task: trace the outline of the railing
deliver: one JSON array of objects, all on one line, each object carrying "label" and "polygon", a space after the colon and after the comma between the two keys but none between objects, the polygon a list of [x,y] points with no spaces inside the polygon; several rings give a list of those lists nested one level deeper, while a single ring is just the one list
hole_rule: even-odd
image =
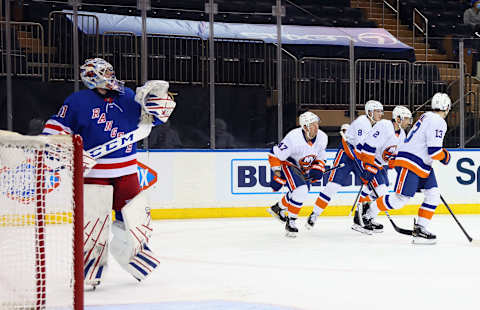
[{"label": "railing", "polygon": [[[428,35],[429,21],[418,9],[414,8],[413,12],[412,21],[412,29],[413,27],[412,36],[412,46],[415,50],[416,35],[415,37],[416,30],[420,31],[424,36],[425,38],[425,61],[428,61],[428,53],[429,43],[428,45],[429,40]],[[423,26],[421,23],[417,23],[417,17],[419,18],[422,23],[423,21]]]},{"label": "railing", "polygon": [[147,33],[148,57],[148,62],[149,68],[148,75],[148,79],[160,79],[167,80],[171,83],[184,84],[204,85],[206,76],[203,74],[205,67],[205,45],[203,40],[199,37],[193,36],[167,35],[151,33]]},{"label": "railing", "polygon": [[214,38],[216,64],[215,73],[215,83],[219,85],[232,85],[255,86],[265,86],[266,45],[264,41],[258,40],[243,39],[223,38]]},{"label": "railing", "polygon": [[410,62],[403,60],[389,60],[367,59],[364,59],[355,61],[355,71],[357,90],[357,104],[362,104],[371,99],[376,99],[381,101],[385,106],[406,105],[410,105],[409,98],[409,81],[411,69]]},{"label": "railing", "polygon": [[386,26],[385,25],[385,7],[387,7],[392,11],[393,11],[396,16],[396,36],[398,39],[399,35],[399,27],[400,23],[399,10],[399,6],[400,0],[395,0],[396,4],[394,5],[390,4],[389,1],[394,1],[392,0],[383,0],[382,7],[382,27]]},{"label": "railing", "polygon": [[[73,80],[73,44],[72,35],[73,29],[72,25],[73,13],[69,13],[60,11],[53,11],[49,13],[48,28],[49,32],[48,39],[48,81],[61,80]],[[96,16],[87,14],[78,14],[78,26],[86,32],[79,31],[79,58],[83,60],[89,58],[94,58],[99,56],[99,48],[98,19]]]},{"label": "railing", "polygon": [[118,78],[126,82],[133,82],[138,85],[139,58],[137,38],[133,32],[104,32],[102,36],[102,58],[110,62],[115,69],[115,73]]},{"label": "railing", "polygon": [[7,21],[0,21],[0,51],[1,55],[0,64],[0,75],[5,76],[7,71],[6,68],[6,59],[7,57],[5,44],[8,39],[11,43],[12,72],[15,76],[38,77],[45,80],[45,69],[44,62],[46,51],[44,44],[44,30],[41,24],[29,22],[10,22],[11,34],[10,38],[6,38],[6,33]]},{"label": "railing", "polygon": [[317,107],[321,105],[337,106],[339,108],[348,108],[350,96],[349,95],[350,91],[349,87],[350,83],[349,70],[349,59],[336,58],[303,57],[298,62],[299,71],[298,75],[299,105],[300,108]]}]

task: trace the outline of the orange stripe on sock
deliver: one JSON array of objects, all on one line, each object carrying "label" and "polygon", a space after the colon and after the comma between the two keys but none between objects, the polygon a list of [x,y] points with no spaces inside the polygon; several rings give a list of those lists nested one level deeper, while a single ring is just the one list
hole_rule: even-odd
[{"label": "orange stripe on sock", "polygon": [[289,213],[296,215],[298,215],[301,209],[301,207],[297,207],[293,205],[287,201],[285,195],[282,199],[282,204],[286,207],[287,207]]},{"label": "orange stripe on sock", "polygon": [[323,200],[322,200],[319,196],[315,202],[315,206],[316,205],[322,209],[325,209],[327,206],[328,204],[329,203]]},{"label": "orange stripe on sock", "polygon": [[365,197],[360,197],[359,201],[360,203],[367,202],[369,202],[373,200],[369,197],[371,196],[367,196]]},{"label": "orange stripe on sock", "polygon": [[289,203],[288,210],[290,214],[298,215],[301,209],[301,208],[294,206],[290,204]]},{"label": "orange stripe on sock", "polygon": [[380,198],[376,200],[378,209],[381,211],[386,211],[388,210],[384,201],[385,197],[386,196],[381,196]]},{"label": "orange stripe on sock", "polygon": [[418,212],[418,216],[421,217],[425,218],[429,220],[433,217],[434,213],[433,211],[432,213],[432,211],[420,208]]}]

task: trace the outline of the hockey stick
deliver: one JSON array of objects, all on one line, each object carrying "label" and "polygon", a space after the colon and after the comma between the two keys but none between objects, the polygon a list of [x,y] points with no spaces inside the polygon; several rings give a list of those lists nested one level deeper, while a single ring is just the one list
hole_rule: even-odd
[{"label": "hockey stick", "polygon": [[[296,167],[298,166],[290,166],[293,167],[296,173],[295,174],[299,176],[304,178],[306,182],[307,181],[312,181],[312,179],[310,178],[305,178],[303,174],[303,172],[301,172],[300,168]],[[331,171],[342,168],[346,165],[343,163],[342,163],[338,165],[325,170],[323,173],[324,174]]]},{"label": "hockey stick", "polygon": [[138,125],[137,129],[121,136],[113,139],[101,145],[92,148],[86,151],[91,157],[95,160],[115,151],[125,147],[138,141],[143,139],[149,135],[153,126],[153,118],[148,115],[146,115],[150,117],[143,117],[142,121]]},{"label": "hockey stick", "polygon": [[[390,215],[389,215],[388,211],[384,211],[387,217],[392,225],[395,231],[396,231],[402,234],[408,235],[412,236],[413,230],[410,230],[398,227],[394,222]],[[340,134],[345,143],[354,157],[354,161],[356,166],[359,171],[363,171],[363,170],[360,165],[354,151],[351,150],[349,146],[344,133],[340,131]],[[372,191],[378,200],[379,196],[380,197],[377,192],[373,185],[372,186],[371,181],[370,180],[367,184],[368,186]]]},{"label": "hockey stick", "polygon": [[359,200],[359,198],[363,189],[364,184],[362,183],[355,199],[354,204],[353,204],[351,209],[349,213],[349,217],[350,216],[355,208],[355,207],[357,204]]},{"label": "hockey stick", "polygon": [[466,231],[457,218],[447,203],[444,199],[442,195],[440,195],[441,200],[442,202],[448,210],[458,225],[465,235],[469,242],[474,244],[478,246],[480,244],[479,240],[473,240],[470,236]]}]

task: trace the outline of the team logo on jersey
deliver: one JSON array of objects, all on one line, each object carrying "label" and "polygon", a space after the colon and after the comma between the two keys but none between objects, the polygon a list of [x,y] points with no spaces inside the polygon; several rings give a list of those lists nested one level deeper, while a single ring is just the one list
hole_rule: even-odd
[{"label": "team logo on jersey", "polygon": [[36,185],[38,181],[36,176],[38,171],[41,171],[43,179],[39,179],[44,183],[42,185],[44,189],[42,194],[46,195],[50,193],[54,190],[59,187],[61,179],[60,176],[60,169],[53,169],[45,165],[44,164],[40,170],[30,159],[13,168],[4,167],[0,167],[0,179],[2,183],[7,184],[7,187],[3,188],[2,189],[0,194],[23,204],[28,204],[34,201],[38,193],[36,191]]},{"label": "team logo on jersey", "polygon": [[299,160],[299,164],[302,169],[302,171],[306,171],[309,170],[312,165],[315,161],[317,157],[314,155],[308,155]]},{"label": "team logo on jersey", "polygon": [[382,154],[382,158],[386,163],[389,160],[394,158],[397,152],[397,145],[392,145],[394,146],[390,146],[386,147]]},{"label": "team logo on jersey", "polygon": [[140,162],[137,162],[138,169],[137,174],[139,179],[140,187],[141,185],[141,190],[146,190],[157,182],[157,173],[151,168],[144,164]]}]

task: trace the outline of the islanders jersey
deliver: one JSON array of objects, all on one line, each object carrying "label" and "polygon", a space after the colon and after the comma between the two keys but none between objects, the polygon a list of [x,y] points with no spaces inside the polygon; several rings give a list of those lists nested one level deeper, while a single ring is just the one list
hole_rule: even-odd
[{"label": "islanders jersey", "polygon": [[397,153],[397,149],[403,142],[406,136],[405,131],[401,128],[396,132],[392,121],[383,119],[376,123],[372,128],[366,137],[362,146],[361,157],[362,161],[371,165],[381,170],[383,166],[388,164],[388,160],[395,156]]},{"label": "islanders jersey", "polygon": [[361,149],[365,138],[371,130],[372,126],[370,121],[366,115],[361,115],[354,120],[350,125],[345,134],[347,141],[342,140],[343,148],[345,153],[349,158],[353,160],[355,158],[351,152],[351,148],[344,144],[346,142],[352,146],[356,154],[357,158],[360,154]]},{"label": "islanders jersey", "polygon": [[311,166],[319,162],[325,165],[326,156],[326,149],[328,141],[328,136],[323,131],[319,129],[316,137],[311,142],[307,142],[302,129],[299,127],[290,131],[279,144],[273,147],[269,155],[269,160],[271,168],[279,167],[283,164],[292,165],[300,169],[302,173],[306,173],[310,170]]},{"label": "islanders jersey", "polygon": [[433,160],[442,160],[446,155],[442,148],[443,144],[443,140],[447,130],[447,125],[444,119],[434,112],[425,112],[413,126],[403,144],[398,147],[398,154],[394,162],[395,166],[406,168],[413,172],[421,178],[427,178],[432,170],[432,166]]},{"label": "islanders jersey", "polygon": [[[43,132],[45,134],[78,134],[82,136],[85,150],[97,146],[136,129],[141,116],[141,105],[134,101],[135,93],[129,88],[125,88],[125,93],[109,92],[105,97],[92,90],[82,90],[74,93],[67,98],[57,114],[51,117],[46,123]],[[111,178],[137,173],[136,148],[136,142],[126,147],[99,158],[96,164],[85,177],[96,178]]]}]

